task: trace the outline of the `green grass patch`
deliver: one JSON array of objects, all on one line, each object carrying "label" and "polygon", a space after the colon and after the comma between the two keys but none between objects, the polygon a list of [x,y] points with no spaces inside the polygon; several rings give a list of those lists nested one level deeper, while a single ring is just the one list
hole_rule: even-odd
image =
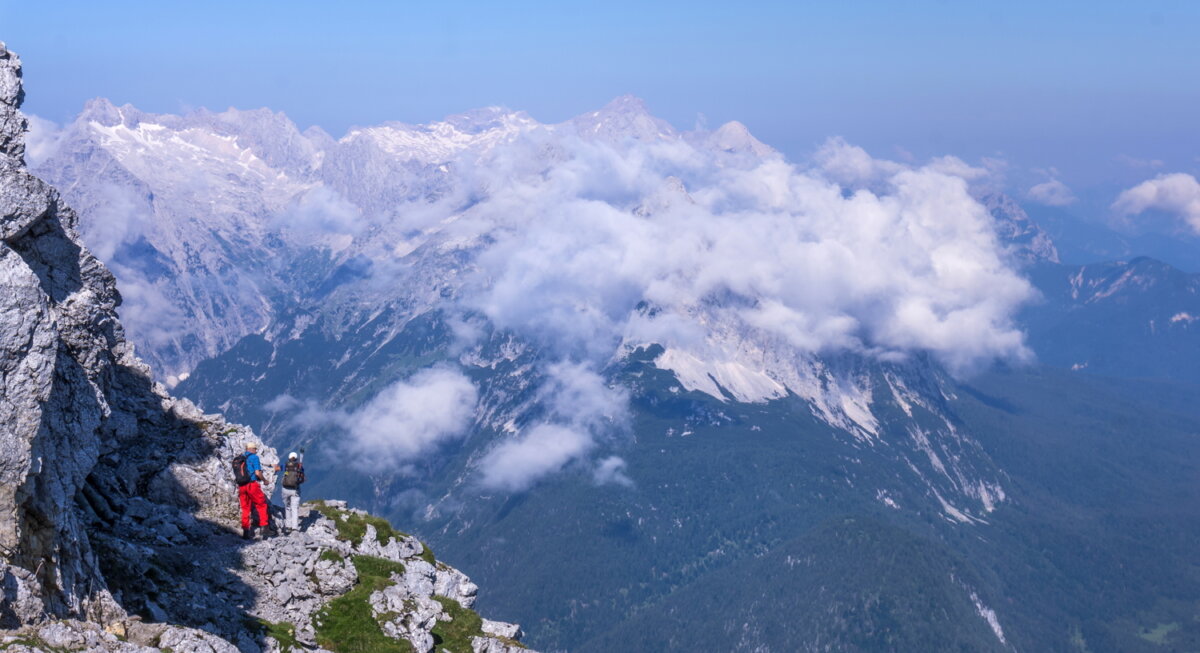
[{"label": "green grass patch", "polygon": [[482,620],[478,613],[463,607],[455,600],[439,596],[432,597],[442,604],[444,610],[452,619],[447,622],[439,621],[432,631],[435,638],[435,651],[444,649],[454,653],[472,653],[471,639],[476,636],[485,636],[481,630]]},{"label": "green grass patch", "polygon": [[314,620],[318,644],[327,649],[340,653],[413,653],[409,642],[390,638],[383,633],[373,615],[369,600],[370,594],[389,586],[391,573],[403,573],[403,565],[389,560],[367,556],[355,556],[351,559],[358,573],[358,579],[354,588],[346,594],[333,600],[318,612]]},{"label": "green grass patch", "polygon": [[4,644],[0,644],[0,651],[6,651],[18,645],[36,649],[44,648],[45,644],[35,637],[19,636],[18,638],[11,642]]},{"label": "green grass patch", "polygon": [[365,556],[361,555],[351,558],[360,578],[360,583],[364,576],[371,578],[378,578],[384,581],[389,581],[391,573],[403,574],[405,569],[403,564],[389,560],[372,556]]},{"label": "green grass patch", "polygon": [[451,653],[472,653],[471,639],[475,637],[491,637],[511,646],[525,648],[524,644],[508,638],[489,635],[482,631],[482,618],[473,610],[465,608],[456,601],[447,597],[436,596],[432,597],[441,604],[444,610],[451,618],[449,622],[439,621],[432,631],[435,638],[435,651],[447,650]]},{"label": "green grass patch", "polygon": [[422,551],[419,555],[420,558],[432,565],[436,566],[437,562],[435,557],[430,547],[420,540],[419,541],[422,546]]},{"label": "green grass patch", "polygon": [[333,549],[325,549],[319,556],[319,560],[324,560],[337,563],[344,561],[344,558],[341,553]]},{"label": "green grass patch", "polygon": [[330,519],[335,523],[339,538],[352,543],[356,546],[360,545],[366,533],[367,524],[373,526],[376,531],[376,540],[381,544],[386,544],[390,538],[400,539],[409,535],[393,528],[389,522],[383,518],[344,511],[328,505],[321,501],[317,501],[310,504],[322,515]]},{"label": "green grass patch", "polygon": [[1157,645],[1164,645],[1169,635],[1180,628],[1180,624],[1176,621],[1171,623],[1164,623],[1156,625],[1153,629],[1147,629],[1143,628],[1138,634],[1141,639],[1148,641]]},{"label": "green grass patch", "polygon": [[295,635],[295,627],[292,623],[286,622],[273,623],[265,620],[259,619],[261,634],[274,638],[278,643],[281,651],[285,652],[292,651],[304,651],[308,649],[299,643]]}]

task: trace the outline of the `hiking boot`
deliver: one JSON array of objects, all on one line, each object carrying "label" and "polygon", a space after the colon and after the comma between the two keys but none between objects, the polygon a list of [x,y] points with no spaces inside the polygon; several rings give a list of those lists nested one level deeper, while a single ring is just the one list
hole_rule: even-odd
[{"label": "hiking boot", "polygon": [[243,540],[249,540],[253,539],[253,533],[252,529],[248,528],[243,528],[242,531],[242,536],[241,536]]}]

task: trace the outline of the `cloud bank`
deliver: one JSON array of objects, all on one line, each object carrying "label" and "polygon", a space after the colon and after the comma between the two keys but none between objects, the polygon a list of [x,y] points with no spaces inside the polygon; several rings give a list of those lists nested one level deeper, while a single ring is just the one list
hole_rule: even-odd
[{"label": "cloud bank", "polygon": [[388,471],[404,473],[414,461],[432,453],[445,443],[461,438],[473,421],[477,394],[474,384],[460,371],[439,367],[422,370],[410,378],[390,385],[361,407],[351,412],[323,410],[315,401],[302,401],[283,394],[265,406],[269,411],[286,414],[288,423],[306,430],[336,428],[346,432],[344,443],[356,466],[370,472]]},{"label": "cloud bank", "polygon": [[[863,151],[836,142],[823,150],[818,169],[801,170],[776,157],[755,160],[752,165],[731,165],[729,158],[678,142],[643,144],[627,149],[578,140],[553,153],[558,160],[545,169],[534,151],[503,151],[482,181],[491,192],[450,226],[461,236],[489,243],[476,258],[477,271],[460,302],[484,314],[500,328],[515,330],[575,359],[604,363],[621,342],[636,341],[685,346],[698,346],[712,327],[698,317],[716,310],[741,325],[755,327],[805,352],[852,351],[874,355],[895,355],[917,350],[931,352],[952,368],[964,369],[983,360],[1027,356],[1022,335],[1012,322],[1013,312],[1033,294],[1029,285],[1011,266],[995,235],[991,216],[968,192],[966,179],[947,168],[973,176],[975,170],[943,159],[921,169],[867,159]],[[638,308],[647,305],[662,309],[650,314]]]},{"label": "cloud bank", "polygon": [[[923,351],[959,374],[995,359],[1021,359],[1030,355],[1011,317],[1034,291],[1014,269],[987,210],[972,198],[970,185],[990,184],[1003,175],[1003,162],[986,160],[978,167],[953,157],[940,157],[923,165],[882,160],[839,138],[828,141],[804,165],[793,165],[734,123],[712,132],[681,133],[646,114],[638,101],[626,98],[565,124],[548,126],[502,116],[460,131],[446,123],[434,130],[378,130],[377,138],[324,144],[324,163],[284,174],[264,157],[251,157],[230,140],[202,138],[202,128],[188,128],[186,153],[202,144],[207,175],[191,175],[194,164],[164,149],[162,161],[134,146],[163,129],[100,128],[102,140],[131,161],[130,169],[181,181],[171,197],[185,203],[224,198],[229,231],[273,230],[296,254],[313,245],[327,245],[343,260],[371,260],[359,296],[375,304],[402,298],[417,307],[443,309],[463,346],[494,331],[514,333],[542,353],[542,413],[480,459],[480,481],[484,487],[518,492],[555,470],[575,464],[602,482],[621,483],[621,469],[611,457],[594,466],[628,421],[625,395],[604,383],[603,370],[630,346],[655,343],[713,361],[738,333],[760,350],[807,356],[847,353],[893,361]],[[465,378],[443,370],[393,386],[353,413],[321,411],[307,404],[283,402],[303,420],[341,426],[365,458],[402,466],[460,434],[477,396]],[[433,132],[453,135],[455,148],[421,147]],[[117,229],[109,240],[126,243],[126,233]]]},{"label": "cloud bank", "polygon": [[[547,414],[513,439],[502,441],[484,456],[479,465],[481,473],[480,483],[484,488],[513,492],[523,491],[545,476],[585,457],[597,447],[598,441],[617,435],[626,427],[628,397],[624,389],[608,386],[603,377],[584,364],[559,362],[548,366],[545,382],[539,391],[538,404],[545,408]],[[619,467],[604,472],[604,481],[617,482],[625,478]]]},{"label": "cloud bank", "polygon": [[1191,175],[1183,173],[1172,173],[1158,176],[1122,192],[1112,206],[1113,210],[1123,216],[1137,215],[1149,211],[1162,211],[1182,221],[1193,233],[1200,234],[1200,183]]},{"label": "cloud bank", "polygon": [[[596,453],[610,424],[567,415],[624,414],[597,374],[629,343],[655,343],[705,354],[718,330],[753,331],[765,342],[812,355],[849,352],[890,360],[928,351],[954,372],[965,372],[994,359],[1025,359],[1030,355],[1012,315],[1034,292],[1010,262],[988,211],[972,197],[967,184],[990,173],[949,156],[920,167],[874,159],[862,149],[834,139],[817,151],[813,168],[798,168],[777,155],[759,156],[710,149],[685,139],[645,139],[614,142],[561,133],[537,132],[461,167],[464,181],[459,197],[471,199],[446,212],[444,242],[463,243],[474,253],[473,267],[454,303],[462,311],[485,316],[495,327],[520,334],[560,361],[544,398],[580,406],[604,404],[604,410],[555,408],[558,417],[535,422],[491,451],[479,464],[484,487],[520,492],[546,475]],[[597,482],[624,482],[618,463],[610,459],[594,471]],[[577,387],[562,383],[567,372],[593,380]]]},{"label": "cloud bank", "polygon": [[1069,205],[1075,202],[1076,198],[1068,187],[1058,179],[1053,179],[1034,185],[1027,192],[1027,197],[1033,201],[1048,206],[1060,207]]}]

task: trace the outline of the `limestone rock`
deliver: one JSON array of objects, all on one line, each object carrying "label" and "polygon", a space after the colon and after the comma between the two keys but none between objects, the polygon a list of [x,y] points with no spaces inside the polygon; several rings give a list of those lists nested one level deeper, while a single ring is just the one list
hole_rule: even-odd
[{"label": "limestone rock", "polygon": [[381,625],[385,634],[391,637],[409,641],[418,653],[428,653],[433,650],[434,642],[432,630],[444,614],[443,606],[427,594],[414,594],[409,586],[400,583],[372,594],[370,600],[372,609],[377,619],[393,613],[398,616],[382,621]]},{"label": "limestone rock", "polygon": [[488,637],[480,637],[476,636],[471,639],[472,653],[528,653],[528,650],[521,647],[508,644],[494,638]]},{"label": "limestone rock", "polygon": [[494,636],[517,640],[521,638],[523,634],[518,624],[483,619],[481,629],[485,633]]}]

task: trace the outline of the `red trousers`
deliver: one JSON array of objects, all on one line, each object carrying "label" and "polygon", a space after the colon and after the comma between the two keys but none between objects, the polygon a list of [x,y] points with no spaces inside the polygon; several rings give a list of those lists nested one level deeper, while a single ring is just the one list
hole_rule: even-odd
[{"label": "red trousers", "polygon": [[251,511],[257,507],[259,526],[266,526],[270,523],[266,499],[258,482],[254,481],[240,486],[238,492],[241,509],[241,519],[243,529],[249,529],[251,525]]}]

